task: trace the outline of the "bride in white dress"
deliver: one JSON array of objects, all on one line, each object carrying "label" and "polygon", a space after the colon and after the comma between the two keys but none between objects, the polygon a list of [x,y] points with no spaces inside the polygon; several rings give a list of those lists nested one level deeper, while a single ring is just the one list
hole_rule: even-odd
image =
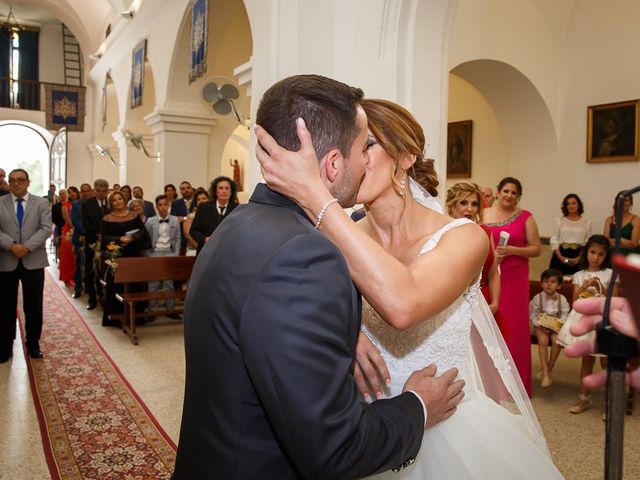
[{"label": "bride in white dress", "polygon": [[[543,434],[508,351],[479,288],[479,276],[488,248],[487,235],[474,223],[465,219],[454,220],[424,206],[438,208],[431,195],[435,195],[438,181],[431,161],[424,158],[425,139],[421,128],[410,113],[397,104],[381,100],[364,100],[361,105],[367,114],[369,126],[368,158],[357,201],[365,206],[366,218],[354,225],[336,204],[329,207],[322,218],[321,229],[344,254],[354,281],[366,300],[363,309],[363,331],[376,347],[364,338],[359,343],[355,376],[364,395],[368,389],[379,397],[397,395],[412,372],[434,362],[441,373],[455,366],[465,383],[465,398],[450,418],[425,431],[422,448],[414,464],[396,473],[386,472],[375,477],[402,480],[442,479],[548,479],[563,478],[552,462]],[[318,166],[308,132],[303,125],[297,125],[302,147],[297,154],[270,147],[271,158],[258,146],[256,151],[269,186],[295,200],[314,219],[331,196],[318,180]],[[266,145],[268,134],[258,131],[261,142]],[[373,366],[381,373],[382,379],[370,373]],[[386,381],[388,388],[379,387]]]}]

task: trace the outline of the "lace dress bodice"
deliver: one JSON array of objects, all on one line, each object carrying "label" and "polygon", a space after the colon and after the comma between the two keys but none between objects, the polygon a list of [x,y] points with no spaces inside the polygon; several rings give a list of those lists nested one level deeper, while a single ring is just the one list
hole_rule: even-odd
[{"label": "lace dress bodice", "polygon": [[[363,301],[363,330],[380,351],[387,365],[392,379],[391,396],[400,393],[404,384],[411,373],[433,363],[437,365],[439,374],[455,366],[459,371],[459,378],[465,378],[467,373],[470,344],[471,314],[476,296],[479,291],[479,279],[463,293],[455,302],[442,312],[403,331],[397,330],[386,323],[366,300]],[[430,237],[419,252],[418,257],[435,248],[443,235],[452,228],[472,222],[465,218],[452,221],[443,227]]]}]

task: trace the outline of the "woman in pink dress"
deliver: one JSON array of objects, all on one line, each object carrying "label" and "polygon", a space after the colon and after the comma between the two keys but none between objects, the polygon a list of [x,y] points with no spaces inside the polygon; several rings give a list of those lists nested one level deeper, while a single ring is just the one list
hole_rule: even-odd
[{"label": "woman in pink dress", "polygon": [[[505,340],[517,367],[527,392],[531,397],[531,353],[528,311],[529,297],[529,258],[540,256],[540,241],[537,225],[530,211],[519,208],[518,204],[522,194],[522,185],[516,178],[507,177],[502,179],[497,188],[497,202],[484,212],[485,225],[490,228],[497,246],[495,253],[500,264],[501,276],[501,291],[499,309],[505,318],[509,334]],[[503,230],[510,234],[508,245],[499,247],[500,234]]]}]

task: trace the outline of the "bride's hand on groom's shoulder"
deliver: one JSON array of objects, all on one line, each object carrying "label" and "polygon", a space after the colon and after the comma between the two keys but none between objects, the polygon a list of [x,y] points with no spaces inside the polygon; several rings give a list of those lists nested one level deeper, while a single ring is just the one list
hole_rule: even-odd
[{"label": "bride's hand on groom's shoulder", "polygon": [[450,369],[440,376],[436,376],[437,367],[432,364],[421,370],[414,371],[403,387],[403,391],[412,391],[419,395],[425,405],[427,412],[427,420],[425,428],[430,428],[447,419],[455,412],[459,403],[464,397],[464,393],[463,388],[466,383],[462,380],[455,380],[459,371],[455,368]]},{"label": "bride's hand on groom's shoulder", "polygon": [[356,361],[353,376],[365,401],[369,402],[372,399],[378,399],[382,398],[384,389],[390,385],[390,375],[385,362],[380,354],[379,350],[370,340],[366,334],[360,332],[358,338],[356,349]]}]

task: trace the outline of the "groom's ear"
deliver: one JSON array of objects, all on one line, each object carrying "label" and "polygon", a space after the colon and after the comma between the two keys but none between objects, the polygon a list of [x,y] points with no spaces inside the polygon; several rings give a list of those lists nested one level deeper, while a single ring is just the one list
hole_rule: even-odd
[{"label": "groom's ear", "polygon": [[344,164],[344,160],[339,150],[335,148],[326,153],[320,161],[320,174],[323,180],[331,184],[335,183],[340,176],[342,172]]}]

